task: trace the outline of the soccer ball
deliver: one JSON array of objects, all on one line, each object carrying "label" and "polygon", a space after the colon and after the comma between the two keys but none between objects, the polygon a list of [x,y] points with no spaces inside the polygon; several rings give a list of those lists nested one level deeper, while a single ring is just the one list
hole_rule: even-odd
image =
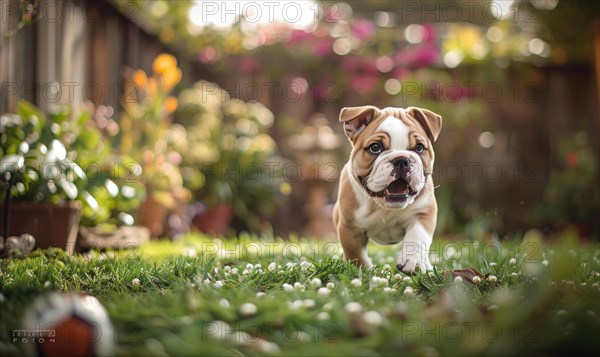
[{"label": "soccer ball", "polygon": [[24,343],[27,354],[35,356],[109,356],[114,354],[114,331],[106,310],[95,297],[84,294],[54,292],[39,297],[28,307],[22,321],[22,330],[13,330],[13,342]]}]

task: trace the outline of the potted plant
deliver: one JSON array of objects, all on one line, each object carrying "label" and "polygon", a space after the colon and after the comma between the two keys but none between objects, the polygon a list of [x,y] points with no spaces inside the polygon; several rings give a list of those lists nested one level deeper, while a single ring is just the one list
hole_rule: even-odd
[{"label": "potted plant", "polygon": [[61,110],[47,115],[31,104],[23,101],[19,103],[17,113],[0,115],[0,177],[2,188],[0,194],[3,204],[1,208],[3,218],[0,223],[5,240],[9,235],[20,235],[26,233],[33,235],[39,248],[58,247],[64,249],[70,254],[74,251],[81,211],[81,201],[90,198],[89,193],[80,189],[86,177],[82,168],[72,160],[76,157],[76,152],[69,150],[69,145],[77,138],[73,127],[86,120],[86,113],[71,120],[67,111]]},{"label": "potted plant", "polygon": [[86,204],[82,205],[82,210],[79,236],[77,247],[80,251],[111,248],[118,249],[137,246],[149,240],[151,232],[145,227],[136,225],[137,219],[133,213],[140,207],[142,201],[145,197],[145,188],[140,177],[141,173],[140,164],[128,155],[117,154],[112,144],[116,141],[120,134],[120,127],[113,118],[114,111],[112,107],[100,105],[96,107],[90,103],[86,103],[86,109],[89,114],[89,119],[85,123],[81,123],[76,140],[71,144],[71,149],[77,152],[77,162],[88,173],[88,177],[83,186],[84,191],[88,192]]},{"label": "potted plant", "polygon": [[182,156],[173,148],[172,140],[177,140],[172,129],[171,117],[177,106],[177,99],[169,94],[181,79],[181,71],[174,56],[162,53],[153,60],[153,72],[149,77],[143,70],[136,70],[128,77],[125,85],[127,96],[123,98],[123,113],[120,119],[121,136],[118,145],[122,154],[126,154],[136,161],[140,163],[140,181],[146,192],[146,197],[140,207],[138,214],[139,222],[149,228],[154,237],[168,233],[167,220],[169,213],[175,211],[189,199],[189,191],[184,187],[179,165]]},{"label": "potted plant", "polygon": [[187,140],[178,142],[183,144],[176,148],[182,153],[182,168],[184,184],[192,191],[195,199],[202,202],[193,223],[196,228],[207,233],[222,235],[226,234],[231,225],[232,219],[236,218],[241,221],[243,228],[255,231],[264,230],[268,222],[265,218],[274,212],[279,191],[281,165],[278,161],[276,144],[268,133],[268,129],[273,123],[273,114],[260,103],[247,103],[241,100],[230,98],[227,92],[212,83],[200,81],[191,88],[183,90],[179,96],[179,107],[175,116],[175,122],[181,125]]},{"label": "potted plant", "polygon": [[[110,117],[110,108],[88,104],[78,116],[68,107],[57,108],[53,113],[44,113],[33,105],[24,101],[19,103],[17,114],[6,114],[1,116],[0,147],[2,158],[0,163],[2,210],[3,218],[0,224],[4,237],[28,233],[34,236],[38,248],[61,247],[71,254],[76,247],[80,249],[115,247],[115,241],[104,242],[90,239],[90,235],[95,237],[124,236],[118,232],[121,227],[126,227],[128,242],[135,238],[136,245],[148,238],[149,233],[132,226],[135,219],[128,213],[139,207],[144,187],[139,182],[139,164],[129,157],[114,154],[107,139],[118,134],[118,126]],[[77,238],[82,231],[86,233],[83,240]],[[125,242],[121,240],[118,247],[125,246]]]}]

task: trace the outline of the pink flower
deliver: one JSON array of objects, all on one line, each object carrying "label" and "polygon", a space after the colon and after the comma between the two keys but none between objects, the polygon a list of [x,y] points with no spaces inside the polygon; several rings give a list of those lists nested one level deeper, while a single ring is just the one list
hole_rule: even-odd
[{"label": "pink flower", "polygon": [[311,34],[303,30],[302,30],[297,29],[292,31],[288,40],[288,43],[293,44],[301,42],[311,37]]},{"label": "pink flower", "polygon": [[375,33],[375,28],[374,24],[370,21],[362,19],[355,22],[352,27],[351,32],[353,36],[360,40],[364,40],[369,38]]},{"label": "pink flower", "polygon": [[314,45],[313,50],[314,55],[320,58],[323,58],[328,56],[332,54],[332,45],[333,41],[329,38],[323,38],[318,40],[318,42]]}]

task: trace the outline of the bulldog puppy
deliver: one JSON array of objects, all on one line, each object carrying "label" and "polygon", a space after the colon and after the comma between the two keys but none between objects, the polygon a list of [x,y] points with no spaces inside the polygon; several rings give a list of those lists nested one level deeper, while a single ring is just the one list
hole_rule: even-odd
[{"label": "bulldog puppy", "polygon": [[433,170],[434,154],[432,143],[438,138],[442,124],[442,117],[428,110],[415,107],[401,108],[389,107],[382,109],[372,106],[342,108],[339,121],[344,125],[345,132],[352,144],[352,151],[349,160],[341,171],[338,198],[334,210],[334,221],[345,258],[358,266],[373,267],[367,255],[367,241],[371,239],[381,244],[394,244],[403,240],[402,248],[397,260],[397,268],[406,273],[414,273],[418,267],[422,271],[433,269],[428,256],[437,220],[437,207],[431,175]]}]

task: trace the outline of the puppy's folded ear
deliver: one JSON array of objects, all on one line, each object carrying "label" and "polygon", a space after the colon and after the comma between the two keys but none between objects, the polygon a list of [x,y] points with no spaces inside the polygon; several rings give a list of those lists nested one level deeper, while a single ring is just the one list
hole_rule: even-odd
[{"label": "puppy's folded ear", "polygon": [[379,110],[376,106],[365,105],[367,106],[351,107],[345,107],[341,109],[339,121],[344,124],[344,131],[350,140],[354,140],[357,134],[363,130],[375,117],[379,115]]},{"label": "puppy's folded ear", "polygon": [[406,109],[406,113],[417,120],[417,121],[422,127],[425,131],[427,135],[432,142],[436,141],[438,137],[442,127],[442,117],[439,115],[429,110],[421,108],[415,107],[409,107]]}]

